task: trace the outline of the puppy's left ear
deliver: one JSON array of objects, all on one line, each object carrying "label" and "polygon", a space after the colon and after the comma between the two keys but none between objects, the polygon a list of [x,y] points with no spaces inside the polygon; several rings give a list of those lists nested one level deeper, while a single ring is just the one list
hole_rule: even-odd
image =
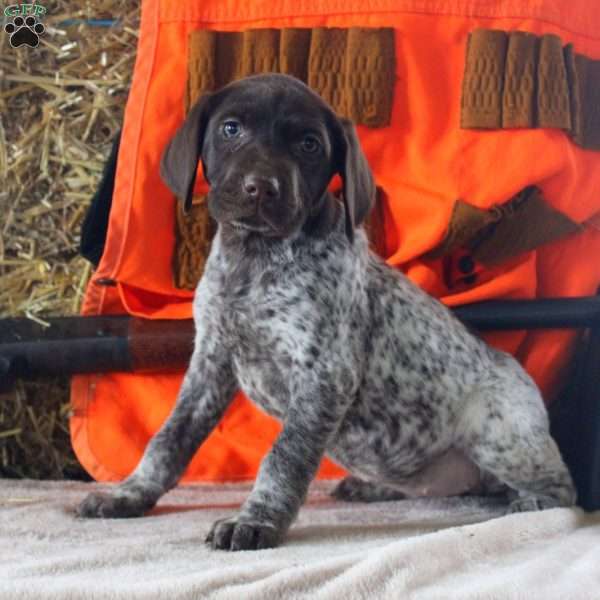
[{"label": "puppy's left ear", "polygon": [[191,207],[198,164],[202,151],[204,134],[208,120],[210,99],[212,97],[208,94],[203,96],[191,109],[180,127],[165,149],[161,158],[160,171],[161,178],[175,195],[184,202],[184,209],[187,213]]},{"label": "puppy's left ear", "polygon": [[354,229],[362,223],[370,211],[375,201],[376,189],[371,170],[359,142],[353,123],[347,119],[341,118],[337,120],[340,127],[339,138],[337,171],[341,176],[343,184],[343,200],[345,212],[345,228],[348,239],[352,242],[354,238]]}]

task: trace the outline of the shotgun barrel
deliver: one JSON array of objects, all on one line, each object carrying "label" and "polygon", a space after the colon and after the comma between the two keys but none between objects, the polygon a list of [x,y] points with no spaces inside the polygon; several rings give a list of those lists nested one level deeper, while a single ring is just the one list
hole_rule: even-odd
[{"label": "shotgun barrel", "polygon": [[[17,378],[29,379],[49,376],[118,371],[160,371],[185,369],[193,349],[194,327],[192,320],[152,320],[120,315],[113,316],[61,317],[48,319],[49,327],[25,318],[0,319],[0,388],[9,388]],[[587,328],[600,326],[600,297],[592,297],[528,300],[491,301],[453,308],[456,316],[471,328],[479,331],[528,329]]]}]

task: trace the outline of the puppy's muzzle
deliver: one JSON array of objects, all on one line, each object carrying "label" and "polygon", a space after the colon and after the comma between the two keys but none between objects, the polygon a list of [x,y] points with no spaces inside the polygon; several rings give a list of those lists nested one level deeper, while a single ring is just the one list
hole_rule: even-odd
[{"label": "puppy's muzzle", "polygon": [[280,198],[280,184],[277,178],[264,176],[254,173],[250,173],[243,177],[242,182],[242,192],[247,200],[258,203],[260,205],[266,202],[277,202]]}]

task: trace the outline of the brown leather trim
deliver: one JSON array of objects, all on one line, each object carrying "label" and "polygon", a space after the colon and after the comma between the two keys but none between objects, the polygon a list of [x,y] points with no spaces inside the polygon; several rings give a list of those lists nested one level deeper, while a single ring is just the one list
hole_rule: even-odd
[{"label": "brown leather trim", "polygon": [[461,103],[461,128],[530,128],[545,127],[562,129],[579,145],[587,149],[600,150],[600,62],[574,53],[571,44],[563,47],[560,37],[551,34],[538,36],[525,32],[478,29],[471,32],[468,37]]},{"label": "brown leather trim", "polygon": [[175,240],[175,247],[172,266],[175,287],[182,289],[194,290],[203,272],[205,264],[209,254],[212,240],[216,231],[216,224],[209,214],[207,205],[205,201],[205,196],[199,195],[194,197],[191,209],[188,214],[184,212],[182,203],[177,202],[176,211]]},{"label": "brown leather trim", "polygon": [[437,259],[451,253],[460,247],[465,246],[479,233],[487,226],[496,221],[501,217],[497,210],[492,210],[488,211],[469,204],[458,198],[454,205],[446,233],[442,241],[424,256],[428,259]]},{"label": "brown leather trim", "polygon": [[377,127],[387,126],[390,121],[395,78],[395,57],[394,30],[390,28],[329,28],[289,29],[258,29],[239,32],[220,32],[200,30],[191,33],[189,39],[189,68],[187,108],[204,93],[217,89],[234,80],[248,75],[269,72],[279,72],[295,76],[317,91],[340,115],[352,119],[356,124]]},{"label": "brown leather trim", "polygon": [[486,265],[495,265],[534,249],[542,245],[581,231],[581,226],[573,221],[566,215],[555,209],[544,200],[542,193],[538,188],[532,186],[524,189],[507,203],[496,207],[500,214],[500,218],[486,227],[469,243],[474,259]]},{"label": "brown leather trim", "polygon": [[458,200],[455,204],[445,237],[436,247],[424,256],[428,259],[440,258],[451,253],[460,247],[468,249],[475,260],[487,266],[496,265],[545,244],[580,231],[583,227],[571,220],[568,216],[553,208],[545,201],[539,188],[531,186],[524,189],[509,200],[487,211]]}]

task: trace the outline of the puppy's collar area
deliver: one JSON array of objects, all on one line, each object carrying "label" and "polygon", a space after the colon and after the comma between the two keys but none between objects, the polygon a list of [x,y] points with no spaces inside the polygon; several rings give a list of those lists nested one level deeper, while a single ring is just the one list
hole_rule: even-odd
[{"label": "puppy's collar area", "polygon": [[[293,235],[283,238],[266,236],[244,229],[236,230],[233,226],[227,231],[228,225],[219,224],[214,246],[216,252],[224,258],[227,265],[235,270],[239,269],[242,264],[246,265],[250,269],[267,267],[276,264],[280,265],[303,260],[303,256],[314,253],[316,244],[320,249],[322,244],[347,245],[348,241],[345,235],[343,209],[333,195],[327,193],[328,197],[320,213],[313,218],[315,222],[309,225],[309,221]],[[227,235],[233,231],[239,231],[239,234]]]},{"label": "puppy's collar area", "polygon": [[326,191],[316,209],[296,232],[285,237],[281,237],[269,235],[261,235],[276,232],[271,225],[247,223],[240,219],[233,219],[229,221],[219,222],[219,227],[225,234],[222,238],[224,246],[228,248],[245,247],[249,244],[258,250],[259,248],[266,252],[288,244],[301,247],[303,238],[325,238],[331,233],[343,231],[344,227],[343,208],[340,202],[330,193]]},{"label": "puppy's collar area", "polygon": [[298,249],[290,238],[273,238],[251,233],[247,236],[238,235],[228,236],[224,230],[224,226],[220,225],[213,243],[214,248],[221,261],[221,271],[236,278],[243,273],[247,276],[252,273],[257,274],[274,267],[292,263],[297,260]]}]

